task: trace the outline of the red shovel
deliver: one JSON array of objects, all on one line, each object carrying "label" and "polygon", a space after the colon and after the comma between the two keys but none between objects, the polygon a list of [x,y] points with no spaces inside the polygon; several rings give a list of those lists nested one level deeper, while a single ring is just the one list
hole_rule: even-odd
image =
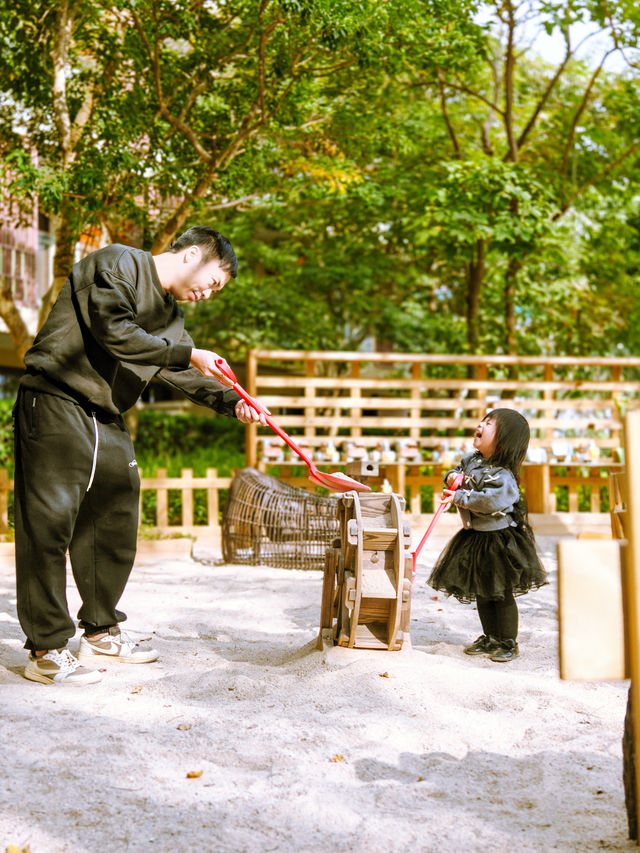
[{"label": "red shovel", "polygon": [[[452,505],[452,496],[449,496],[442,500],[434,516],[415,551],[412,554],[412,582],[416,572],[416,564],[418,556],[441,514]],[[446,488],[454,492],[462,483],[464,478],[464,472],[459,472],[454,479],[453,483]]]},{"label": "red shovel", "polygon": [[340,472],[330,473],[320,472],[313,462],[273,420],[262,405],[255,400],[239,385],[232,369],[224,359],[220,358],[215,360],[216,366],[224,376],[232,382],[233,389],[259,414],[264,414],[267,425],[284,440],[287,445],[303,460],[308,467],[309,471],[308,477],[311,482],[322,486],[332,491],[344,492],[352,490],[363,492],[370,491],[370,486],[363,484]]}]

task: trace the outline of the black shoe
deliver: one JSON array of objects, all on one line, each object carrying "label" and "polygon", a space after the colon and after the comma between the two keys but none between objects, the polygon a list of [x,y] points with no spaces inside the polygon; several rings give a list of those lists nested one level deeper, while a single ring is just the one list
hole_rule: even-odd
[{"label": "black shoe", "polygon": [[490,655],[490,660],[497,662],[508,662],[518,656],[519,652],[517,641],[510,639],[500,641],[498,649],[494,653]]},{"label": "black shoe", "polygon": [[489,654],[489,655],[497,651],[501,648],[500,643],[497,639],[483,634],[472,644],[464,648],[464,653],[470,655]]}]

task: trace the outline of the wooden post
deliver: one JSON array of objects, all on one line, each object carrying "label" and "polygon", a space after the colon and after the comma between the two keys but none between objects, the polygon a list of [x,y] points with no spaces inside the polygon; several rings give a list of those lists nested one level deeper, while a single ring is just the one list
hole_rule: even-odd
[{"label": "wooden post", "polygon": [[[360,378],[360,370],[361,366],[360,362],[352,361],[351,366],[351,378],[356,379]],[[361,391],[360,387],[353,386],[351,389],[352,398],[361,398]],[[359,408],[352,407],[351,414],[351,418],[360,418],[363,411]],[[352,427],[351,434],[354,437],[360,437],[362,434],[362,429],[359,427]]]},{"label": "wooden post", "polygon": [[[313,439],[315,435],[315,429],[314,424],[316,409],[313,399],[316,394],[316,390],[312,381],[306,381],[304,388],[304,396],[310,401],[310,405],[305,407],[304,412],[305,425],[304,430],[304,435],[311,439],[311,446],[313,454]],[[315,371],[316,361],[312,359],[305,359],[305,376],[307,380],[312,380],[315,375]]]},{"label": "wooden post", "polygon": [[[479,421],[483,419],[487,412],[486,398],[487,392],[486,387],[478,389],[477,393],[478,407],[476,410],[476,416]],[[481,381],[486,382],[488,375],[487,367],[486,363],[477,364],[477,379]]]},{"label": "wooden post", "polygon": [[640,478],[637,474],[640,470],[640,409],[627,414],[625,421],[625,458],[628,475],[626,481],[628,505],[626,531],[628,541],[623,575],[627,618],[627,645],[629,669],[631,678],[630,693],[633,727],[633,750],[636,757],[634,772],[635,776],[635,792],[640,791]]},{"label": "wooden post", "polygon": [[549,506],[550,484],[550,469],[548,464],[529,464],[523,466],[521,474],[523,487],[525,492],[529,512],[536,513],[547,513],[552,511]]},{"label": "wooden post", "polygon": [[[422,389],[419,383],[422,378],[422,364],[417,361],[412,363],[411,367],[412,379],[416,384],[411,387],[411,403],[410,414],[411,420],[419,421],[421,414],[421,399]],[[410,426],[409,433],[410,437],[418,442],[420,437],[420,426]]]},{"label": "wooden post", "polygon": [[[552,382],[554,377],[553,363],[545,363],[544,368],[544,382]],[[546,442],[550,442],[553,433],[552,429],[547,427],[542,431],[542,435]],[[554,397],[554,392],[548,388],[543,391],[543,400],[552,400]],[[547,409],[542,410],[543,417],[546,417]],[[548,413],[552,413],[550,409]]]},{"label": "wooden post", "polygon": [[[248,424],[245,428],[245,449],[247,464],[248,467],[257,467],[258,455],[258,436],[256,424]],[[256,355],[254,350],[250,350],[247,354],[246,363],[246,389],[249,395],[255,396],[257,384],[256,382],[257,360]]]},{"label": "wooden post", "polygon": [[[163,487],[158,486],[156,490],[157,498],[157,502],[156,525],[159,527],[168,527],[168,492],[166,485]],[[167,478],[167,469],[157,469],[156,474],[156,478],[160,480]]]},{"label": "wooden post", "polygon": [[[611,369],[611,379],[615,384],[622,382],[623,378],[621,365],[613,365]],[[611,429],[610,434],[611,438],[615,439],[620,444],[620,431],[617,429]],[[616,403],[615,392],[610,392],[612,410],[615,411]]]},{"label": "wooden post", "polygon": [[[209,526],[218,526],[219,522],[219,493],[217,487],[210,487],[207,491],[208,521]],[[207,479],[217,479],[217,469],[213,468],[206,468],[206,475]]]},{"label": "wooden post", "polygon": [[181,469],[181,477],[183,484],[181,491],[182,503],[182,525],[190,527],[194,525],[193,518],[193,469]]}]

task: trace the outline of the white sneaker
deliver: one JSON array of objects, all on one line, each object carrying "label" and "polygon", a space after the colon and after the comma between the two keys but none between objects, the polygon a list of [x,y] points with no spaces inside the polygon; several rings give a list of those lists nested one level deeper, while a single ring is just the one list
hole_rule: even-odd
[{"label": "white sneaker", "polygon": [[24,677],[30,680],[46,684],[83,685],[99,682],[101,678],[100,672],[83,667],[67,648],[59,650],[50,650],[45,655],[37,657],[32,654],[24,670]]},{"label": "white sneaker", "polygon": [[109,633],[100,639],[90,640],[84,633],[81,637],[78,652],[78,659],[93,659],[102,656],[128,663],[148,663],[157,660],[159,654],[155,649],[138,645],[121,632],[118,626],[109,627]]}]

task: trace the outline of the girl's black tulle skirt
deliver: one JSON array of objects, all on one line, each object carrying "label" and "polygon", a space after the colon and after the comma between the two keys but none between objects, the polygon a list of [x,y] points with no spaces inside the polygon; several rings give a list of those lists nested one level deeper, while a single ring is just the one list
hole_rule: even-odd
[{"label": "girl's black tulle skirt", "polygon": [[435,589],[453,596],[462,602],[469,603],[479,597],[495,600],[503,600],[507,591],[520,595],[548,583],[547,576],[537,554],[534,536],[527,524],[493,531],[479,531],[466,528],[459,531],[450,541],[440,555],[427,583]]}]

